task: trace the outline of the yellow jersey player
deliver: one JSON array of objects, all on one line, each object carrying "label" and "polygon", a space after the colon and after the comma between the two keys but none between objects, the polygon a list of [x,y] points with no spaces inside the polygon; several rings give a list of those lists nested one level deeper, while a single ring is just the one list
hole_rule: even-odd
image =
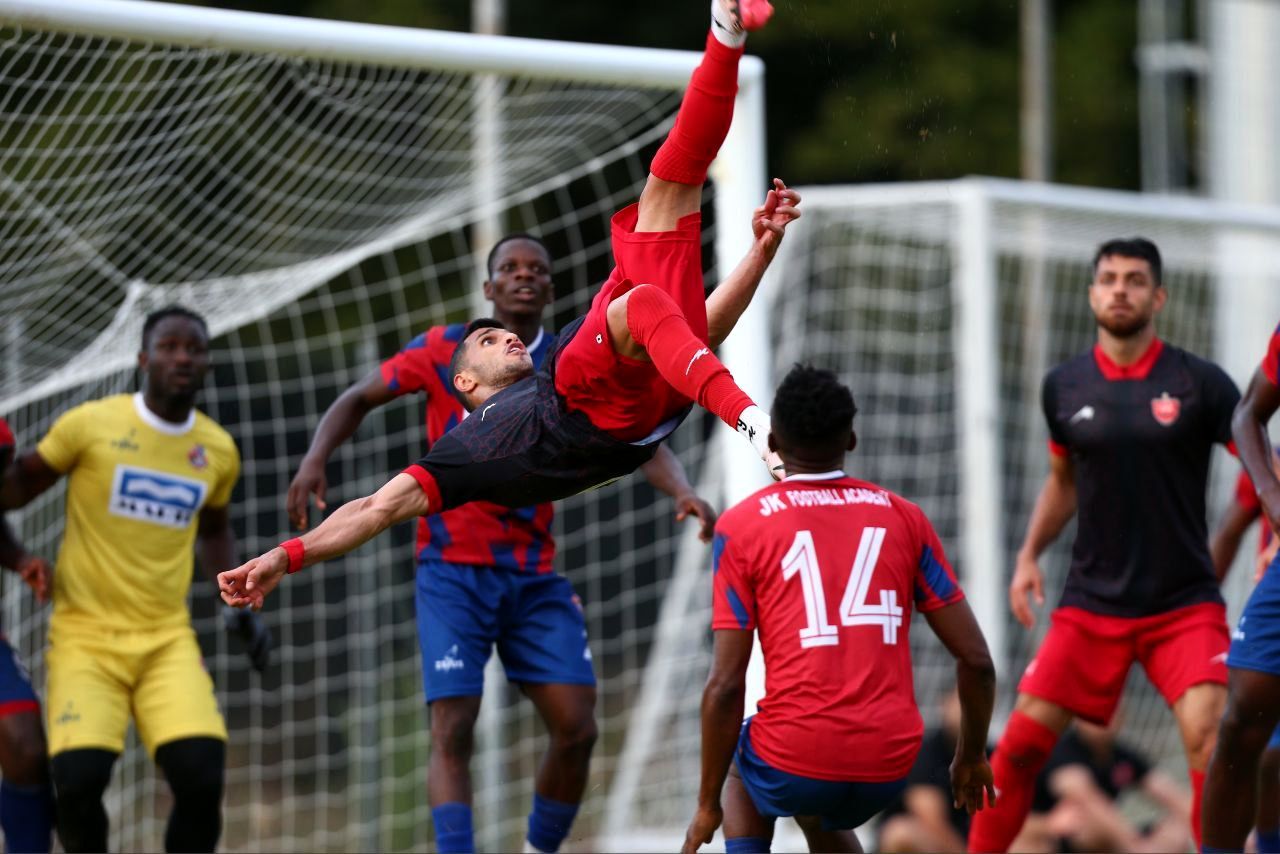
[{"label": "yellow jersey player", "polygon": [[[21,506],[67,475],[66,526],[53,577],[53,604],[47,656],[47,722],[58,813],[58,832],[66,851],[106,851],[108,826],[102,799],[132,716],[142,743],[163,771],[175,798],[164,841],[168,851],[213,851],[220,833],[226,730],[185,604],[193,575],[193,544],[199,540],[202,568],[210,575],[235,564],[235,543],[227,508],[241,468],[237,448],[228,433],[193,405],[209,365],[208,331],[202,317],[180,307],[167,307],[146,317],[138,361],[143,391],[90,401],[61,415],[35,449],[16,460],[4,480],[0,506]],[[247,639],[255,666],[264,667],[271,639],[257,619],[244,622],[238,611],[234,627]]]}]

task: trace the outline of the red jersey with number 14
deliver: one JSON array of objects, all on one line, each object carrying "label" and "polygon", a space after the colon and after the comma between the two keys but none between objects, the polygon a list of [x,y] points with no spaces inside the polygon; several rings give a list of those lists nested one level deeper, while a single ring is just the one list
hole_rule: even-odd
[{"label": "red jersey with number 14", "polygon": [[915,702],[908,634],[913,606],[924,613],[963,600],[963,593],[931,525],[918,506],[872,483],[834,472],[823,475],[796,475],[759,491],[720,516],[713,547],[714,567],[713,629],[757,629],[765,663],[766,691],[751,725],[751,746],[769,765],[791,774],[831,781],[884,782],[901,778],[909,772],[921,745],[923,724]]}]

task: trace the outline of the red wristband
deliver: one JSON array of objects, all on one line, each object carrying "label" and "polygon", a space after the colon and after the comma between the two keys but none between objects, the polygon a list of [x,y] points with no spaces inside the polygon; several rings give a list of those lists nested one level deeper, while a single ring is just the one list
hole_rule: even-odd
[{"label": "red wristband", "polygon": [[281,543],[279,546],[285,550],[289,558],[289,563],[287,571],[290,574],[295,573],[303,568],[305,552],[304,546],[300,538],[292,538]]}]

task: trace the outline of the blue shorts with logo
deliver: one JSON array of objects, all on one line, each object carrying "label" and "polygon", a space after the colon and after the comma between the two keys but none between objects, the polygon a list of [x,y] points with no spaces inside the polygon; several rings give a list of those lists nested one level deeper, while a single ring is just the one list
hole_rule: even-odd
[{"label": "blue shorts with logo", "polygon": [[39,712],[39,703],[27,672],[18,659],[16,654],[4,636],[0,634],[0,717],[21,712]]},{"label": "blue shorts with logo", "polygon": [[568,579],[555,573],[524,573],[431,560],[419,561],[416,580],[416,610],[427,703],[446,697],[482,695],[484,667],[495,644],[509,681],[542,684],[596,684],[581,605]]},{"label": "blue shorts with logo", "polygon": [[1228,667],[1260,671],[1280,676],[1280,556],[1268,568],[1250,596],[1233,633],[1227,661]]},{"label": "blue shorts with logo", "polygon": [[885,782],[842,782],[822,780],[791,774],[772,767],[757,755],[749,742],[750,717],[741,728],[735,759],[741,778],[758,812],[768,818],[796,816],[819,816],[823,830],[840,830],[858,828],[896,800],[906,787],[907,778]]}]

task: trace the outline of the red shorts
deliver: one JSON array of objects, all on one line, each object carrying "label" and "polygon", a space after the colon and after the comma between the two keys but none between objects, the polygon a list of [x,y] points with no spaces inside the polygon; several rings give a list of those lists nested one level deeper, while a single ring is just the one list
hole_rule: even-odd
[{"label": "red shorts", "polygon": [[595,426],[624,441],[640,440],[691,403],[666,383],[651,362],[628,359],[615,353],[607,327],[607,308],[612,301],[640,283],[659,286],[677,303],[694,334],[705,341],[708,335],[701,256],[701,218],[698,212],[681,218],[672,232],[635,232],[639,207],[632,205],[616,213],[611,222],[614,269],[597,294],[580,328],[559,354],[555,367],[556,388],[570,409],[583,411]]},{"label": "red shorts", "polygon": [[1071,606],[1054,610],[1051,625],[1034,660],[1028,665],[1017,690],[1054,703],[1090,722],[1106,725],[1113,715],[1131,665],[1138,661],[1170,707],[1192,686],[1202,683],[1227,684],[1226,656],[1230,642],[1223,604],[1202,603],[1147,617],[1129,618],[1099,615]]}]

